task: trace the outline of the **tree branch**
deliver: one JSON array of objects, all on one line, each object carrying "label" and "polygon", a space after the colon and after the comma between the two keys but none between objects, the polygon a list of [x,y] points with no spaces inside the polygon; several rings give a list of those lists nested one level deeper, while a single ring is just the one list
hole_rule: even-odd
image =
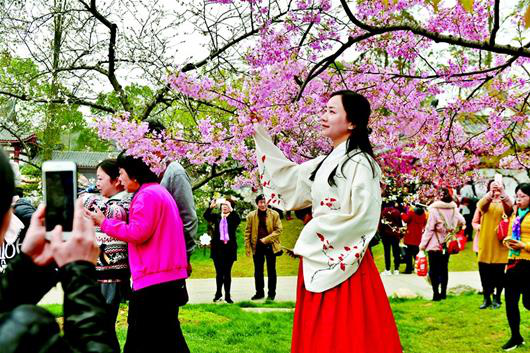
[{"label": "tree branch", "polygon": [[[186,72],[194,70],[203,66],[213,59],[218,57],[227,50],[236,44],[258,33],[261,29],[261,27],[255,28],[234,39],[227,43],[222,47],[218,49],[212,51],[209,56],[202,60],[198,62],[194,63],[187,63],[181,70],[181,72]],[[276,22],[283,16],[288,13],[285,11],[272,18],[272,23]]]},{"label": "tree branch", "polygon": [[356,18],[347,4],[346,0],[340,0],[341,3],[350,21],[360,28],[375,35],[403,31],[407,31],[412,33],[432,40],[438,43],[439,42],[455,45],[462,47],[489,51],[501,54],[506,54],[514,56],[530,57],[529,45],[522,47],[516,47],[509,45],[503,45],[495,44],[492,46],[489,42],[485,42],[469,40],[451,35],[447,35],[431,32],[418,26],[408,25],[391,25],[383,27],[379,27],[366,24]]},{"label": "tree branch", "polygon": [[310,71],[307,77],[301,86],[300,90],[298,94],[293,100],[293,102],[299,101],[306,87],[310,81],[319,75],[331,65],[343,52],[354,44],[361,41],[377,35],[377,34],[366,33],[357,37],[349,37],[347,42],[342,45],[336,52],[323,59],[314,66]]},{"label": "tree branch", "polygon": [[113,88],[117,93],[124,110],[132,113],[132,109],[125,93],[115,74],[116,68],[116,55],[115,51],[117,32],[117,25],[111,22],[102,14],[97,9],[96,4],[96,0],[91,0],[89,5],[83,0],[79,0],[84,6],[95,18],[109,29],[110,33],[110,37],[108,49],[108,58],[109,62],[108,64],[109,68],[107,76]]},{"label": "tree branch", "polygon": [[196,190],[206,184],[211,180],[215,178],[223,175],[229,173],[239,173],[244,170],[243,169],[242,167],[236,167],[234,168],[226,169],[222,171],[218,172],[216,172],[215,168],[212,168],[212,172],[206,177],[202,180],[197,182],[192,185],[192,190]]},{"label": "tree branch", "polygon": [[500,0],[495,0],[494,7],[494,22],[490,37],[489,45],[492,47],[496,45],[495,44],[496,36],[500,26],[499,23],[500,19],[499,10],[500,4]]},{"label": "tree branch", "polygon": [[84,100],[74,96],[69,96],[68,99],[60,98],[49,99],[45,98],[38,98],[30,97],[24,94],[18,94],[6,91],[0,91],[0,95],[2,95],[18,99],[25,101],[36,103],[43,103],[47,104],[51,103],[64,104],[76,104],[86,106],[111,113],[117,112],[113,109],[99,104]]}]

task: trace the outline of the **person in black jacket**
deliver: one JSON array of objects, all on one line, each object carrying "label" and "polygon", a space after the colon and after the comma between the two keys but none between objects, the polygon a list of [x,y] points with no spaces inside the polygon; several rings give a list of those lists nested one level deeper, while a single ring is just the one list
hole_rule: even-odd
[{"label": "person in black jacket", "polygon": [[19,236],[22,242],[24,239],[24,237],[30,224],[31,218],[36,209],[33,205],[30,200],[24,197],[22,188],[16,188],[13,209],[14,214],[21,220],[24,225],[24,229],[21,232]]},{"label": "person in black jacket", "polygon": [[[237,259],[237,248],[236,231],[241,221],[240,216],[233,210],[234,204],[233,200],[228,199],[226,200],[220,199],[218,203],[215,199],[212,201],[209,208],[205,211],[204,218],[214,225],[214,233],[211,243],[211,257],[213,260],[216,271],[216,283],[217,289],[213,301],[216,302],[220,300],[222,296],[222,288],[224,284],[225,296],[226,303],[233,303],[230,293],[231,283],[231,271],[233,264]],[[216,214],[211,211],[217,206],[221,206],[221,214]]]},{"label": "person in black jacket", "polygon": [[[95,264],[99,250],[95,242],[95,237],[92,222],[83,216],[82,205],[77,202],[72,237],[67,241],[62,241],[62,230],[60,225],[53,230],[51,241],[45,240],[44,213],[44,206],[40,206],[34,214],[22,245],[21,253],[14,258],[0,277],[0,352],[6,353],[25,352],[119,352],[119,344],[110,334],[110,328],[106,319],[103,299],[96,284]],[[14,192],[14,176],[7,159],[0,149],[0,229],[0,242],[2,242],[11,217],[11,205]],[[35,305],[59,280],[64,291],[64,334],[62,335],[53,315],[44,309]]]},{"label": "person in black jacket", "polygon": [[[22,189],[16,188],[12,206],[14,215],[19,220],[23,223],[23,228],[19,230],[15,237],[9,237],[6,235],[3,242],[0,256],[0,272],[3,272],[9,263],[11,261],[20,253],[21,245],[25,237],[25,235],[30,224],[31,218],[36,209],[35,208],[28,199],[24,198]],[[13,221],[12,217],[11,221]]]}]

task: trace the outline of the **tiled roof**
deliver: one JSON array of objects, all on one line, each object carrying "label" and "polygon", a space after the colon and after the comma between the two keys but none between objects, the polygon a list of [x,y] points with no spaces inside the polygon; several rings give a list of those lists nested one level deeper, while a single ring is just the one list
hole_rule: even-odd
[{"label": "tiled roof", "polygon": [[[7,130],[0,128],[0,142],[17,142],[20,140],[12,134]],[[33,133],[22,133],[19,137],[21,140],[26,141],[34,137],[36,135]]]},{"label": "tiled roof", "polygon": [[76,151],[53,151],[51,160],[62,161],[68,160],[69,161],[74,161],[78,167],[83,168],[94,168],[102,161],[109,158],[116,158],[119,152],[98,152]]}]

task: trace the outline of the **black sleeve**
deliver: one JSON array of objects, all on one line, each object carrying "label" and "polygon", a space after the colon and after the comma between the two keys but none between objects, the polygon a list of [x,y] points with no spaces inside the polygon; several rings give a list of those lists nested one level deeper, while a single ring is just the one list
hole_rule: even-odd
[{"label": "black sleeve", "polygon": [[60,271],[60,275],[64,293],[64,338],[68,343],[74,352],[120,352],[120,348],[114,332],[115,329],[106,317],[104,300],[96,281],[96,273],[95,266],[89,262],[79,261],[65,265]]},{"label": "black sleeve", "polygon": [[229,217],[231,218],[231,222],[233,226],[237,231],[237,228],[241,222],[241,219],[239,215],[234,211],[230,213]]},{"label": "black sleeve", "polygon": [[215,223],[217,218],[216,216],[217,215],[212,212],[212,208],[208,207],[205,212],[203,216],[206,221],[211,223]]},{"label": "black sleeve", "polygon": [[0,277],[0,313],[11,311],[16,307],[23,304],[35,304],[58,282],[58,275],[56,269],[52,266],[42,267],[35,265],[30,257],[23,253],[19,253],[8,265],[5,272]]}]

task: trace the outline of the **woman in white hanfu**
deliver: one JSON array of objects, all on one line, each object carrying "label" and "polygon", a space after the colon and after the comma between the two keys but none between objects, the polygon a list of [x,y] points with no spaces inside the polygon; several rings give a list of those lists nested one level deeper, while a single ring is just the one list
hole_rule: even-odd
[{"label": "woman in white hanfu", "polygon": [[378,272],[367,246],[377,230],[381,210],[380,169],[375,161],[369,138],[368,120],[370,113],[370,104],[364,96],[351,91],[338,91],[331,95],[321,119],[322,135],[331,139],[333,144],[332,152],[299,165],[287,159],[279,148],[275,146],[265,128],[259,124],[255,124],[255,140],[262,185],[270,196],[269,203],[276,206],[281,202],[286,210],[299,209],[312,206],[313,218],[304,228],[293,250],[295,254],[300,256],[300,264],[291,351],[295,353],[317,352],[322,353],[378,352],[393,353],[402,351],[398,333],[390,306]]}]

